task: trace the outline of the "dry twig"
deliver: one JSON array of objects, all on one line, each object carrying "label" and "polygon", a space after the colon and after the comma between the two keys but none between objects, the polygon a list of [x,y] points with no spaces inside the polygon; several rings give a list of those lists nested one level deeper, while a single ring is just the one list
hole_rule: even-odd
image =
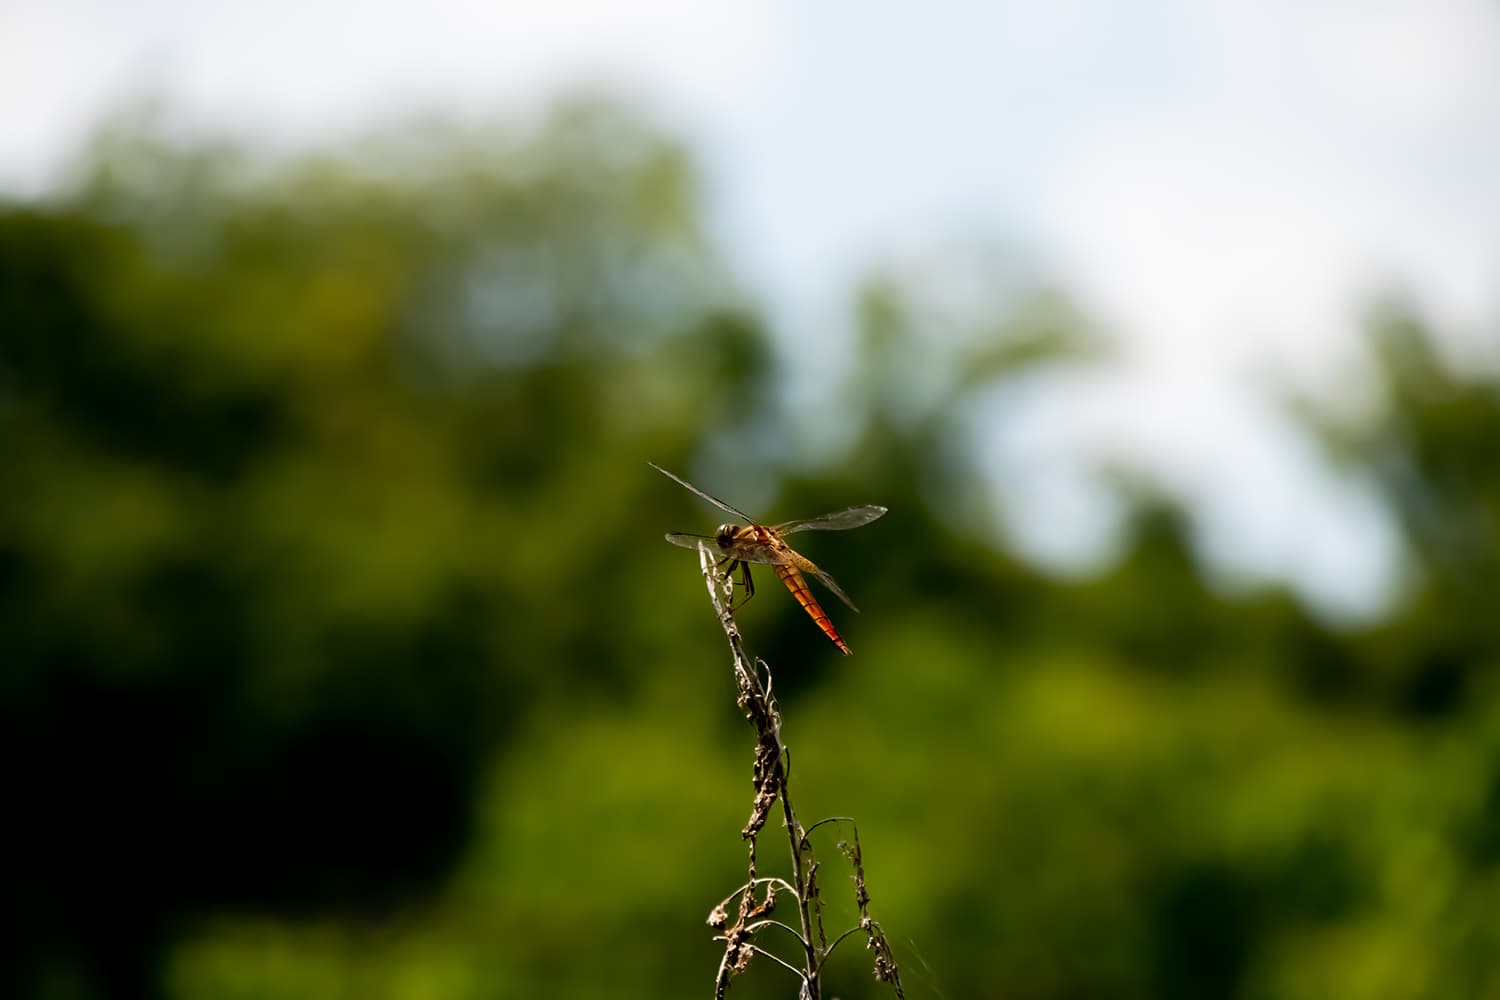
[{"label": "dry twig", "polygon": [[[715,937],[726,945],[715,979],[715,1000],[726,997],[732,976],[746,969],[754,955],[763,955],[799,977],[799,1000],[821,1000],[823,965],[842,939],[864,930],[868,948],[874,952],[874,978],[891,985],[898,1000],[905,1000],[902,985],[886,936],[868,912],[869,901],[856,827],[852,840],[838,845],[851,862],[860,922],[829,943],[823,926],[822,903],[816,879],[819,866],[808,837],[812,830],[828,822],[854,823],[846,817],[824,820],[805,830],[799,822],[789,794],[791,756],[781,737],[782,720],[772,690],[770,666],[747,655],[732,611],[733,581],[719,572],[712,549],[700,548],[701,565],[711,600],[730,645],[740,708],[757,733],[752,775],[755,792],[749,818],[741,833],[748,846],[747,880],[712,910],[707,923],[723,933]],[[757,875],[757,839],[779,799],[791,854],[792,880]],[[794,936],[802,952],[797,962],[789,961],[756,944],[757,933],[773,925]],[[790,895],[797,905],[797,927],[771,917],[781,894]],[[737,898],[736,915],[731,924],[727,906]]]}]

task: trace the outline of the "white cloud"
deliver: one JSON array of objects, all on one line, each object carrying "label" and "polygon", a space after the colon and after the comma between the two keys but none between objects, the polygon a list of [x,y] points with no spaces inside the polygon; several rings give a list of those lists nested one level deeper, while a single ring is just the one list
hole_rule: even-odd
[{"label": "white cloud", "polygon": [[1422,128],[1462,121],[1467,109],[1494,97],[1496,86],[1496,45],[1500,43],[1500,8],[1488,0],[1385,1],[1336,4],[1336,17],[1327,18],[1324,38],[1330,43],[1319,62],[1332,89],[1351,105],[1361,106],[1384,118]]},{"label": "white cloud", "polygon": [[1351,306],[1371,278],[1370,241],[1356,183],[1343,183],[1275,149],[1207,131],[1193,131],[1161,121],[1134,121],[1088,137],[1069,158],[1047,203],[1058,259],[1090,306],[1125,328],[1129,348],[1156,364],[1218,372],[1256,367],[1271,357],[1305,370],[1324,366],[1347,338]]},{"label": "white cloud", "polygon": [[1210,553],[1236,574],[1289,573],[1326,605],[1371,610],[1388,594],[1396,545],[1367,493],[1327,471],[1265,393],[1265,375],[1290,376],[1332,400],[1364,390],[1357,378],[1361,306],[1386,288],[1408,295],[1454,340],[1494,348],[1500,240],[1500,9],[1478,0],[1179,4],[1190,68],[1177,93],[1105,116],[1085,116],[1068,140],[1036,215],[1066,284],[1118,333],[1129,365],[1063,390],[1031,417],[1075,456],[1140,462],[1198,509]]},{"label": "white cloud", "polygon": [[11,152],[0,165],[0,184],[33,190],[112,105],[141,86],[169,96],[175,110],[219,126],[254,126],[262,137],[312,135],[425,107],[471,112],[499,105],[530,108],[556,92],[583,86],[612,88],[692,118],[753,100],[777,54],[778,20],[775,7],[749,0],[696,4],[686,0],[645,0],[627,5],[568,0],[540,4],[439,0],[419,4],[342,0],[204,4],[167,0],[121,4],[97,0],[13,0],[0,10],[0,131],[0,147]]},{"label": "white cloud", "polygon": [[16,3],[0,8],[0,185],[23,190],[38,190],[87,128],[116,81],[131,67],[129,57],[111,44],[88,14],[66,4]]}]

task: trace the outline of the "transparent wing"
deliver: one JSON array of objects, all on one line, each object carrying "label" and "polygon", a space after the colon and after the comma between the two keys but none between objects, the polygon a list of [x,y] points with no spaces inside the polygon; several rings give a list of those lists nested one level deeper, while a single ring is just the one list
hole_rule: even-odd
[{"label": "transparent wing", "polygon": [[774,526],[774,531],[783,535],[795,532],[810,530],[847,530],[868,524],[887,513],[888,508],[876,505],[857,506],[807,519],[800,519]]},{"label": "transparent wing", "polygon": [[815,574],[821,583],[837,596],[854,612],[858,614],[859,610],[829,574],[825,571],[818,569]]},{"label": "transparent wing", "polygon": [[805,571],[809,571],[829,590],[842,600],[849,608],[857,613],[859,610],[830,574],[820,568],[810,565],[806,558],[801,558],[792,550],[784,544],[778,547],[763,546],[753,551],[738,548],[734,552],[734,558],[747,563],[775,565],[789,565]]},{"label": "transparent wing", "polygon": [[714,497],[654,463],[647,461],[649,465],[702,499],[726,512],[733,514],[747,523],[754,523],[754,519],[750,517],[743,512]]},{"label": "transparent wing", "polygon": [[664,538],[674,544],[682,547],[697,550],[707,547],[716,547],[716,541],[713,537],[684,533],[666,533]]}]

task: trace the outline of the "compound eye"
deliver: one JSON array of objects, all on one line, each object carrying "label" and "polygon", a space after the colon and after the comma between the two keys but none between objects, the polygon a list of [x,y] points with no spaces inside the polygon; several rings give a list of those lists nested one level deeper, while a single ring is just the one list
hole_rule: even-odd
[{"label": "compound eye", "polygon": [[735,526],[730,524],[724,524],[718,527],[716,538],[717,544],[722,548],[728,548],[732,543],[735,533]]}]

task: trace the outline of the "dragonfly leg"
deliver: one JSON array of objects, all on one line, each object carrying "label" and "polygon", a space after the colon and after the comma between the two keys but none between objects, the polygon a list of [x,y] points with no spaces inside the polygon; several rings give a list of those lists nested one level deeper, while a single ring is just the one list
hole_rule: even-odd
[{"label": "dragonfly leg", "polygon": [[746,562],[741,562],[740,567],[744,596],[737,607],[742,608],[754,595],[755,591],[753,581],[750,570],[750,564]]},{"label": "dragonfly leg", "polygon": [[749,564],[727,556],[717,561],[716,565],[732,583],[735,570],[739,568],[741,575],[741,587],[743,591],[743,598],[736,602],[732,595],[730,609],[731,613],[743,607],[754,595],[754,586],[750,571]]}]

